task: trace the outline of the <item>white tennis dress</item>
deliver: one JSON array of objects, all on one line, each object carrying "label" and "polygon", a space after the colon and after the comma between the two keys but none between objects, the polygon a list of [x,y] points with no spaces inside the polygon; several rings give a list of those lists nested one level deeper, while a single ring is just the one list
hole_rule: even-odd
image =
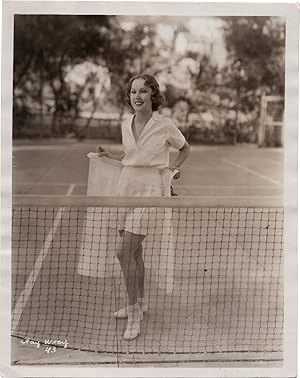
[{"label": "white tennis dress", "polygon": [[[152,116],[145,126],[137,141],[136,141],[132,130],[132,126],[134,115],[130,115],[122,124],[122,139],[125,156],[122,161],[123,167],[117,187],[116,194],[122,196],[170,196],[170,183],[172,175],[171,171],[168,169],[169,163],[170,146],[180,149],[185,145],[185,138],[175,124],[169,119],[154,112]],[[153,221],[157,221],[157,216],[153,208],[136,208],[132,209],[126,209],[121,217],[118,228],[127,231],[137,234],[145,235],[154,231]]]}]

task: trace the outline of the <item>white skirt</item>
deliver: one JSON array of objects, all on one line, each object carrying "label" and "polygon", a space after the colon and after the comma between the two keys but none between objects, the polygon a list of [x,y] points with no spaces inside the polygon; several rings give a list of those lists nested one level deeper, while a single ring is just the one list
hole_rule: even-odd
[{"label": "white skirt", "polygon": [[[160,170],[150,167],[129,167],[125,166],[122,170],[117,188],[117,195],[122,196],[137,196],[141,197],[146,196],[169,196],[172,173],[170,170]],[[157,208],[149,207],[147,208],[127,208],[120,211],[118,218],[118,229],[141,235],[153,234],[157,234],[158,230],[162,230],[162,223],[164,219],[165,208]]]}]

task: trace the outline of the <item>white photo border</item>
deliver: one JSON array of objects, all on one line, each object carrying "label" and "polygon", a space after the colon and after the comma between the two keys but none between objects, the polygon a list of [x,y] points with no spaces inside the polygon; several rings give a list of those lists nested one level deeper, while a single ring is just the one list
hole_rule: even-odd
[{"label": "white photo border", "polygon": [[[1,208],[0,301],[1,338],[0,349],[0,374],[6,377],[72,377],[113,377],[120,376],[143,377],[220,377],[224,376],[239,377],[283,377],[296,376],[297,364],[297,268],[298,264],[297,249],[297,208],[298,111],[298,66],[299,12],[295,4],[253,3],[210,3],[146,2],[50,1],[3,1],[2,28],[2,82],[1,177],[2,181],[1,200]],[[282,368],[128,368],[104,368],[96,366],[42,366],[10,366],[10,330],[11,254],[10,230],[11,226],[11,211],[12,133],[13,33],[13,14],[103,14],[126,15],[174,15],[187,16],[191,15],[208,16],[274,16],[286,18],[285,96],[284,161],[284,203],[285,209],[284,254],[284,287],[285,302],[284,315],[285,320],[284,337],[284,364]]]}]

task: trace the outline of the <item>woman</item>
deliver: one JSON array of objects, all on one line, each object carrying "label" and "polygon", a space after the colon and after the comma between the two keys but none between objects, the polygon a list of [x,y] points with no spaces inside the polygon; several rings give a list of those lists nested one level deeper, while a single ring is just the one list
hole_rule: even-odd
[{"label": "woman", "polygon": [[[189,146],[181,132],[170,119],[162,116],[155,112],[163,102],[163,97],[160,92],[158,83],[152,75],[142,74],[132,78],[127,87],[125,95],[125,102],[134,112],[122,123],[122,138],[124,153],[118,155],[114,155],[98,147],[99,156],[104,156],[122,161],[123,168],[121,173],[117,190],[117,194],[121,196],[155,196],[170,195],[165,188],[163,176],[165,172],[169,172],[179,168],[189,155]],[[113,315],[117,318],[128,318],[128,323],[124,336],[125,340],[132,340],[140,334],[140,322],[143,317],[143,312],[147,312],[147,306],[144,299],[144,263],[142,255],[142,242],[147,234],[147,222],[151,209],[139,208],[126,211],[123,221],[119,226],[120,238],[117,248],[116,255],[119,261],[124,278],[128,297],[128,307],[118,311]],[[170,145],[180,151],[175,161],[171,165],[169,159],[169,149]],[[174,178],[179,178],[180,170]]]}]

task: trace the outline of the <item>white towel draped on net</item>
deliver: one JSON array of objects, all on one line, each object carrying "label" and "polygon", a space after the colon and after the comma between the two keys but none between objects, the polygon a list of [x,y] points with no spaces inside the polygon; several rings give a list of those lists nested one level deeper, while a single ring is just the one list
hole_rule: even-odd
[{"label": "white towel draped on net", "polygon": [[[115,247],[119,234],[116,227],[117,223],[117,208],[105,208],[87,207],[86,216],[82,230],[82,237],[77,268],[78,273],[84,276],[106,278],[104,277],[120,274],[120,269],[115,256]],[[173,234],[173,229],[171,220],[172,216],[172,208],[162,208],[158,211],[163,212],[163,230],[156,229],[150,237],[146,237],[143,242],[144,256],[153,254],[153,241],[160,241],[160,248],[156,253],[159,259],[163,264],[158,263],[156,269],[156,277],[158,286],[170,293],[173,289],[174,259],[175,248]],[[90,153],[87,155],[90,159],[89,164],[89,169],[87,193],[88,196],[112,196],[116,195],[116,190],[119,178],[122,170],[122,166],[121,162],[104,157],[99,158],[97,153]],[[161,172],[165,196],[171,196],[170,187],[173,173],[167,169]],[[155,237],[156,231],[160,233]]]}]

